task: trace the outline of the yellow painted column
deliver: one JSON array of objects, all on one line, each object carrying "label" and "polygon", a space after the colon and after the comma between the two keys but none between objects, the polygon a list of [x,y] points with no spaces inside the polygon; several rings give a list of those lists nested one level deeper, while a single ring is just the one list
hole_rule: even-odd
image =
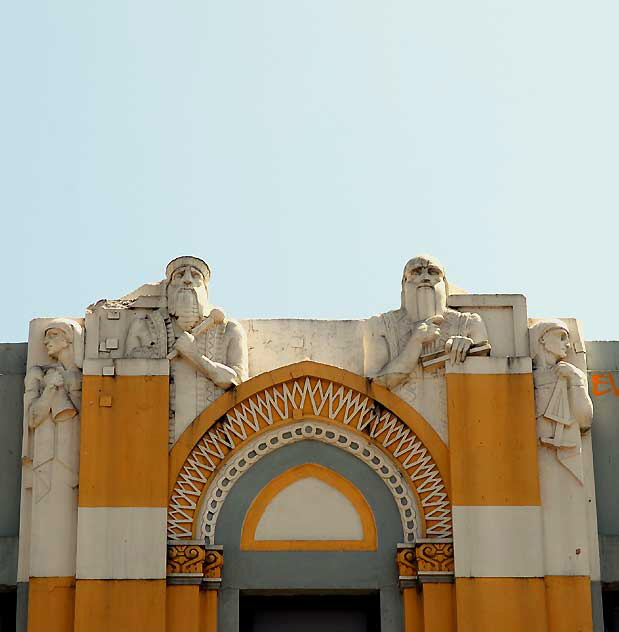
[{"label": "yellow painted column", "polygon": [[592,621],[591,590],[589,577],[577,576],[547,576],[545,580],[546,590],[546,603],[548,615],[548,631],[553,632],[592,632]]},{"label": "yellow painted column", "polygon": [[531,578],[460,578],[456,580],[457,626],[458,632],[468,631],[498,630],[502,632],[548,632],[546,611],[545,602],[545,591],[543,579]]},{"label": "yellow painted column", "polygon": [[122,360],[122,371],[117,364],[114,376],[91,375],[85,365],[83,383],[78,522],[77,580],[75,604],[75,632],[133,632],[144,629],[150,632],[166,632],[166,529],[169,383],[167,361],[151,360]]},{"label": "yellow painted column", "polygon": [[42,631],[51,632],[71,632],[74,627],[75,577],[50,577],[40,578],[32,577],[29,584],[28,623],[28,632]]},{"label": "yellow painted column", "polygon": [[531,362],[529,358],[489,358],[468,358],[463,365],[446,367],[454,528],[454,543],[458,632],[499,629],[505,632],[541,632],[546,630],[546,608],[544,594],[541,506],[538,471],[536,426]]},{"label": "yellow painted column", "polygon": [[454,584],[445,582],[424,582],[423,587],[423,614],[424,628],[425,632],[456,632],[456,613],[454,589]]},{"label": "yellow painted column", "polygon": [[421,587],[418,582],[418,572],[415,545],[411,543],[402,543],[397,546],[396,564],[398,568],[399,582],[402,593],[402,600],[404,612],[404,632],[416,632],[423,631],[424,626],[423,617],[423,600],[421,591]]},{"label": "yellow painted column", "polygon": [[206,590],[202,592],[201,599],[201,632],[217,632],[218,604],[218,594],[217,590]]},{"label": "yellow painted column", "polygon": [[411,587],[402,589],[402,596],[404,611],[404,632],[421,632],[424,628],[424,615],[422,593],[415,587]]},{"label": "yellow painted column", "polygon": [[217,621],[218,591],[222,581],[223,555],[223,548],[219,545],[206,546],[203,541],[177,540],[169,540],[168,545],[167,574],[168,587],[167,592],[167,632],[217,632]]},{"label": "yellow painted column", "polygon": [[205,628],[200,625],[201,605],[202,596],[199,585],[168,585],[166,591],[166,632],[198,632]]}]

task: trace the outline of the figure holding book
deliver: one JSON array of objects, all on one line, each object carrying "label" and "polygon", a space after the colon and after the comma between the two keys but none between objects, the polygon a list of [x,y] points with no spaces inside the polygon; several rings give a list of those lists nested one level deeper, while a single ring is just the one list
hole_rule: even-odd
[{"label": "figure holding book", "polygon": [[372,351],[366,355],[366,373],[388,388],[393,389],[416,377],[421,378],[423,367],[440,367],[446,361],[456,364],[464,361],[468,355],[487,355],[490,350],[486,328],[482,319],[478,314],[462,312],[446,307],[449,288],[442,263],[430,255],[420,255],[410,260],[404,267],[400,308],[380,315],[368,321],[368,346]]}]

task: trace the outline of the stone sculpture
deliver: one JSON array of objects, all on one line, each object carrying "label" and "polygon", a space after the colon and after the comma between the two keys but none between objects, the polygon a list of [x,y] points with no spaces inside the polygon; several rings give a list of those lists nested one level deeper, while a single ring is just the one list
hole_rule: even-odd
[{"label": "stone sculpture", "polygon": [[[53,319],[45,325],[43,341],[51,363],[30,368],[25,377],[23,454],[25,467],[32,466],[32,525],[36,525],[30,536],[30,557],[33,568],[42,575],[57,574],[54,559],[75,560],[80,435],[79,418],[81,404],[83,345],[82,326],[75,321],[66,319]],[[53,557],[49,553],[49,539],[56,541]]]},{"label": "stone sculpture", "polygon": [[593,405],[588,393],[586,375],[574,365],[565,361],[571,347],[568,327],[563,321],[556,319],[537,322],[530,329],[531,354],[533,361],[537,427],[538,435],[541,445],[555,451],[557,460],[571,472],[582,485],[584,477],[581,453],[582,449],[581,434],[590,430],[593,413]]},{"label": "stone sculpture", "polygon": [[29,443],[32,447],[31,454],[34,479],[33,483],[35,504],[40,501],[51,492],[53,480],[55,487],[60,479],[70,488],[75,487],[77,480],[79,449],[79,413],[81,405],[81,390],[82,374],[76,357],[75,338],[82,336],[82,328],[77,322],[66,319],[54,319],[46,327],[43,342],[51,361],[49,365],[32,367],[25,377],[25,409],[29,431]]},{"label": "stone sculpture", "polygon": [[489,353],[490,349],[485,325],[478,314],[462,312],[447,307],[448,285],[443,266],[436,258],[429,255],[420,255],[408,261],[404,268],[402,282],[401,305],[399,309],[382,314],[369,321],[371,351],[365,372],[392,390],[411,379],[422,377],[422,367],[438,366],[446,360],[452,363],[462,363],[471,352],[478,354]]},{"label": "stone sculpture", "polygon": [[134,319],[128,330],[125,347],[127,357],[167,357],[171,363],[170,369],[171,381],[170,402],[172,417],[171,441],[175,441],[194,418],[226,390],[247,379],[248,371],[248,355],[246,335],[241,325],[237,321],[227,318],[221,310],[215,308],[209,303],[207,286],[210,279],[210,268],[204,261],[196,257],[184,256],[172,260],[166,268],[165,290],[161,295],[164,306]]}]

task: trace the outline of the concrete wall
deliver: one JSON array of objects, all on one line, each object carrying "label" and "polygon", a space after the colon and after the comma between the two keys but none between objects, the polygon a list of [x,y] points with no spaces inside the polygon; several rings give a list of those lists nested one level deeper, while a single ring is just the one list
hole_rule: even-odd
[{"label": "concrete wall", "polygon": [[23,407],[23,385],[26,363],[27,343],[0,344],[0,504],[0,586],[12,586],[16,584],[19,517],[22,425]]},{"label": "concrete wall", "polygon": [[598,517],[598,529],[600,536],[600,549],[602,582],[619,582],[619,494],[617,494],[617,482],[619,474],[619,341],[595,341],[586,343],[589,386],[594,406],[594,418],[592,428],[592,436]]}]

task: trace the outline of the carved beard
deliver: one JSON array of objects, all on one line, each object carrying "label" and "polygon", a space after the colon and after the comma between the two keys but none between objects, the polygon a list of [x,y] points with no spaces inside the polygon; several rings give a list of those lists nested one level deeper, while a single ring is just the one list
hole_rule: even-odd
[{"label": "carved beard", "polygon": [[447,300],[445,283],[442,280],[433,287],[411,287],[407,282],[404,286],[403,291],[403,306],[412,322],[417,322],[442,313],[446,310],[446,304]]},{"label": "carved beard", "polygon": [[180,287],[172,289],[168,297],[168,310],[171,315],[176,317],[178,325],[185,331],[190,330],[201,321],[205,314],[208,300],[206,288],[202,286],[197,288],[191,287]]}]

